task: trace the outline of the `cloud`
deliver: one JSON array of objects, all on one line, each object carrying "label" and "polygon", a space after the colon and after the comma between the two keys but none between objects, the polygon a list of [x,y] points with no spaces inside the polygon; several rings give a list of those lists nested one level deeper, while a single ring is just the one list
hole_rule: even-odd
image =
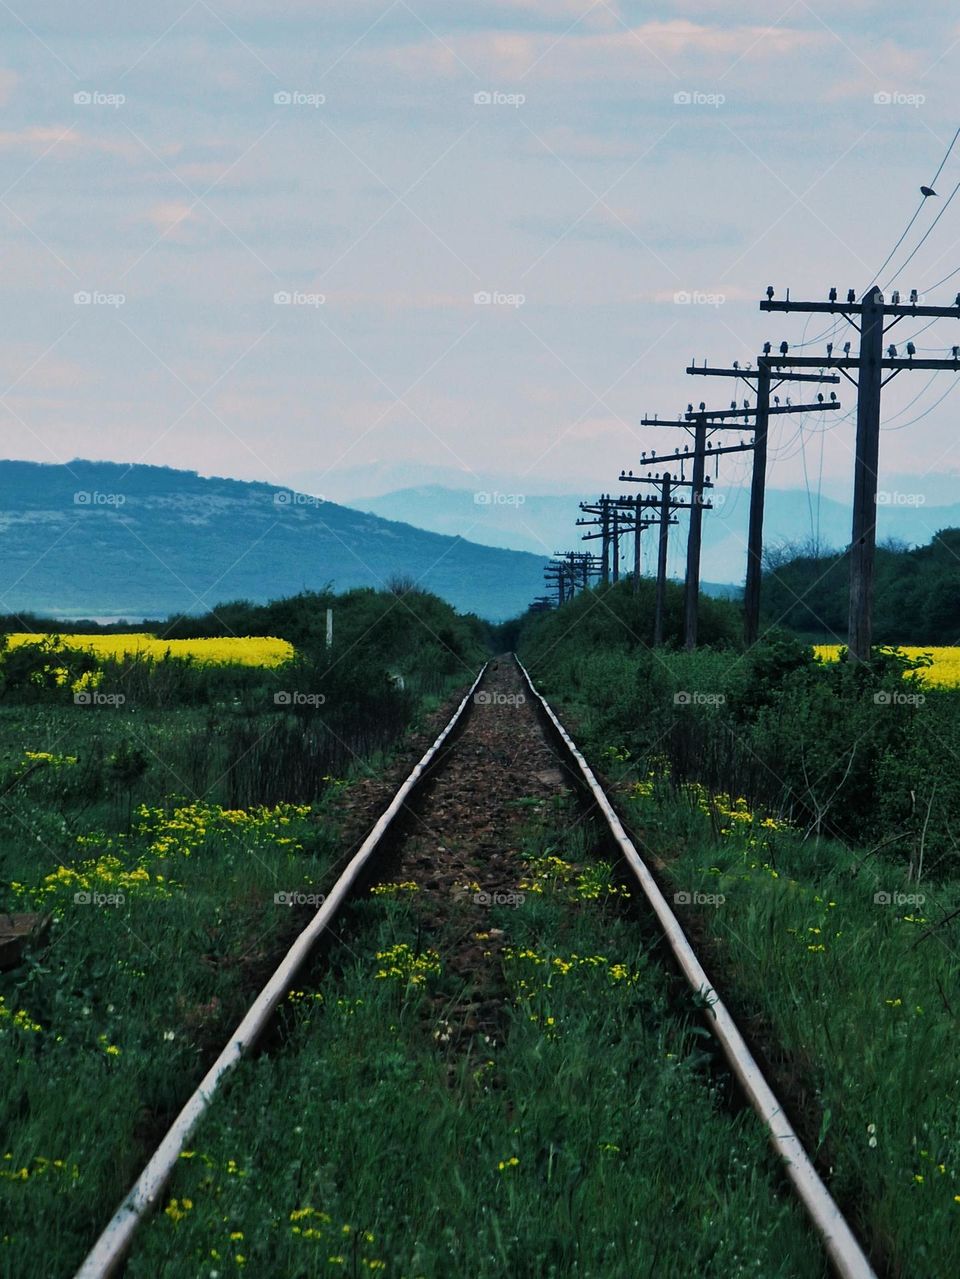
[{"label": "cloud", "polygon": [[195,210],[187,202],[170,201],[155,205],[146,211],[143,218],[153,225],[158,232],[166,233],[166,238],[183,239],[182,231],[186,222],[195,217]]},{"label": "cloud", "polygon": [[36,149],[41,151],[59,149],[76,152],[85,151],[117,155],[129,158],[137,154],[139,149],[133,142],[116,138],[94,137],[83,133],[73,125],[31,125],[15,131],[0,131],[0,150]]},{"label": "cloud", "polygon": [[690,57],[712,62],[711,71],[722,74],[733,61],[747,65],[785,58],[824,47],[831,37],[821,28],[704,25],[684,20],[646,22],[631,28],[592,34],[579,28],[557,41],[553,33],[501,31],[451,35],[442,42],[427,36],[410,43],[368,50],[360,56],[372,62],[386,62],[407,75],[447,78],[464,74],[464,67],[504,78],[505,86],[523,79],[536,68],[536,78],[559,79],[566,84],[634,78],[655,69],[673,77],[690,70]]},{"label": "cloud", "polygon": [[529,216],[515,219],[511,225],[549,243],[561,241],[604,242],[641,250],[648,248],[662,251],[675,250],[695,250],[703,248],[733,248],[742,245],[744,238],[743,231],[734,223],[711,219],[706,225],[702,220],[682,214],[671,220],[639,216],[633,207],[612,205],[599,205],[578,220],[541,216]]}]

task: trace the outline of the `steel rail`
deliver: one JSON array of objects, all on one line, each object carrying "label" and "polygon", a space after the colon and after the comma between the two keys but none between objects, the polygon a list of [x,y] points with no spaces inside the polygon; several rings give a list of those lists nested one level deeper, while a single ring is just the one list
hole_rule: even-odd
[{"label": "steel rail", "polygon": [[105,1279],[114,1274],[125,1256],[139,1224],[155,1206],[189,1138],[223,1080],[260,1036],[318,939],[349,896],[359,876],[408,799],[420,782],[448,738],[461,721],[487,669],[486,663],[439,736],[416,765],[333,886],[307,927],[300,933],[194,1092],[183,1106],[170,1128],[76,1273],[74,1279]]},{"label": "steel rail", "polygon": [[689,984],[708,1006],[710,1026],[747,1098],[766,1127],[774,1150],[782,1158],[786,1171],[838,1275],[845,1279],[878,1279],[851,1228],[821,1178],[729,1012],[700,963],[677,918],[579,749],[536,686],[518,657],[517,663],[534,698],[539,702],[579,770],[624,857],[656,915],[672,951]]}]

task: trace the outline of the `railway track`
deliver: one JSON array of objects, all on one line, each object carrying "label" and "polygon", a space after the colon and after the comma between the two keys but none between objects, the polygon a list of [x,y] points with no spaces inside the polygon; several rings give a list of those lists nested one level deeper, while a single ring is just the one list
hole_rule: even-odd
[{"label": "railway track", "polygon": [[259,1039],[317,947],[352,898],[382,875],[386,861],[393,881],[416,883],[425,937],[444,924],[455,906],[459,929],[443,960],[462,981],[463,999],[434,1010],[443,1017],[445,1043],[466,1053],[478,1037],[496,1046],[503,1037],[503,950],[510,940],[499,930],[479,931],[493,903],[508,901],[518,882],[518,847],[524,823],[577,792],[584,812],[589,810],[642,894],[684,978],[707,1010],[706,1019],[744,1096],[751,1104],[835,1272],[845,1279],[876,1279],[859,1243],[827,1189],[666,900],[584,757],[518,660],[499,659],[484,667],[439,735],[397,791],[177,1117],[76,1274],[76,1279],[104,1279],[119,1272],[140,1224],[155,1209],[181,1155],[225,1079]]}]

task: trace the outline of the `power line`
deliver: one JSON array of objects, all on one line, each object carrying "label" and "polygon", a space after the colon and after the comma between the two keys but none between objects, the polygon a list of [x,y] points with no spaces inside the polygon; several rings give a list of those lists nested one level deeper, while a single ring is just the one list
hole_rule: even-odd
[{"label": "power line", "polygon": [[947,398],[957,386],[957,381],[953,380],[947,390],[932,404],[923,412],[909,421],[899,426],[885,429],[897,431],[905,429],[924,419]]},{"label": "power line", "polygon": [[[905,239],[926,204],[928,197],[924,195],[920,204],[908,223],[903,233],[880,267],[874,274],[874,280],[879,278]],[[960,128],[959,126],[936,173],[929,184],[927,189],[933,189],[960,135]],[[945,210],[946,205],[927,233],[928,236]],[[914,250],[915,254],[920,245]],[[908,263],[913,255],[907,259]],[[924,242],[926,235],[920,244]],[[905,268],[901,267],[900,272]]]},{"label": "power line", "polygon": [[[873,277],[874,281],[880,276],[905,240],[928,200],[925,195],[910,219],[905,229]],[[804,339],[793,345],[796,350],[815,345],[824,339],[833,340],[842,320],[834,320],[830,326],[812,339],[805,339],[806,329],[810,322],[809,317],[804,328]],[[928,237],[952,200],[957,192],[956,188],[925,235],[888,284],[900,274]],[[959,126],[929,184],[931,189],[935,186],[960,136]],[[925,292],[929,293],[960,273],[960,266]]]},{"label": "power line", "polygon": [[960,181],[958,181],[953,190],[933,222],[912,251],[890,278],[884,288],[889,287],[909,264],[932,233],[960,190]]}]

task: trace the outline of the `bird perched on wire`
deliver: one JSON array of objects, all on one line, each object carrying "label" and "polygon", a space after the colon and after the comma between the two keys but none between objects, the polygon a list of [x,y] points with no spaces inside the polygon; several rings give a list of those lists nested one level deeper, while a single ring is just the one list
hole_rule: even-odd
[{"label": "bird perched on wire", "polygon": [[933,196],[937,196],[935,190],[930,187],[926,186],[921,186],[920,190],[922,195],[926,198]]}]

